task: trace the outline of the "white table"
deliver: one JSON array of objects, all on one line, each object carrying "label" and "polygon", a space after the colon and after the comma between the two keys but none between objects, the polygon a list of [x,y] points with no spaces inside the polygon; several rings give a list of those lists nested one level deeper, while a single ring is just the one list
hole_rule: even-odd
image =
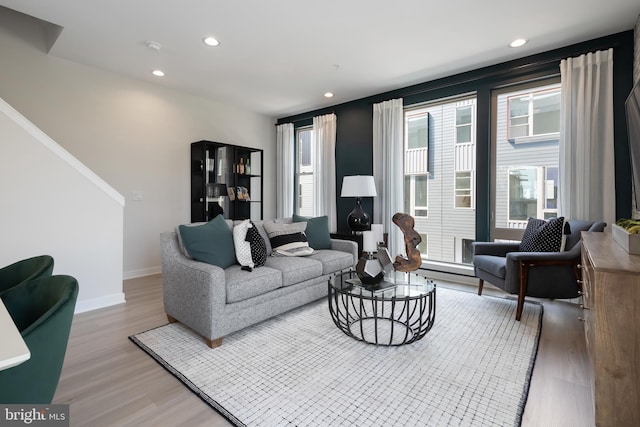
[{"label": "white table", "polygon": [[0,340],[2,344],[0,347],[0,370],[10,368],[24,362],[30,358],[30,352],[17,328],[2,301],[0,299]]}]

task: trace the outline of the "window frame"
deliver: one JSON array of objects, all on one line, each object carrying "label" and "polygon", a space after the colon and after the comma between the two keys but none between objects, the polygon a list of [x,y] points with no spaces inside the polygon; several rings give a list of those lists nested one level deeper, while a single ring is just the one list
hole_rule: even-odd
[{"label": "window frame", "polygon": [[[294,151],[295,155],[294,174],[294,186],[295,190],[294,205],[294,212],[299,215],[309,216],[313,214],[313,206],[311,206],[311,212],[300,210],[303,209],[302,202],[303,193],[302,188],[301,177],[309,177],[313,178],[314,173],[313,168],[313,157],[314,153],[313,146],[313,126],[302,126],[295,129]],[[309,165],[302,164],[303,156],[301,145],[301,133],[310,133],[309,140],[309,158],[310,162]],[[311,189],[311,197],[313,200],[313,186]],[[308,168],[309,170],[304,170]]]},{"label": "window frame", "polygon": [[[454,209],[475,209],[475,177],[474,170],[455,170],[454,173],[454,203],[453,205]],[[460,189],[458,188],[458,173],[469,173],[469,189]],[[458,206],[457,201],[460,196],[457,192],[461,190],[468,190],[469,206]]]},{"label": "window frame", "polygon": [[[455,136],[455,140],[454,145],[473,144],[475,139],[475,104],[471,104],[467,105],[462,105],[456,106],[455,111],[455,117],[454,122],[455,130],[454,134]],[[470,115],[470,120],[468,124],[460,125],[458,123],[458,111],[462,109],[467,109],[467,108],[471,110]],[[458,129],[463,126],[469,126],[469,141],[458,141]]]},{"label": "window frame", "polygon": [[[550,132],[537,134],[533,134],[535,125],[534,118],[534,103],[536,96],[547,94],[551,94],[555,92],[561,95],[561,89],[558,83],[557,87],[553,87],[512,96],[507,97],[506,115],[507,125],[507,140],[516,143],[545,141],[544,140],[557,137],[560,133],[560,129],[556,132]],[[516,136],[512,135],[512,126],[511,121],[514,117],[511,116],[511,103],[513,99],[518,98],[522,99],[528,97],[527,114],[522,116],[514,116],[517,118],[527,117],[527,121],[526,125],[528,129],[526,135]],[[560,106],[557,113],[560,114]],[[523,124],[515,126],[525,126]]]}]

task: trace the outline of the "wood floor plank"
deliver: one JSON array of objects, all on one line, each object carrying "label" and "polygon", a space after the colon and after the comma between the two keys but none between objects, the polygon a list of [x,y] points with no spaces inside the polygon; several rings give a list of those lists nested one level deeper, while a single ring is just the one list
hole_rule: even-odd
[{"label": "wood floor plank", "polygon": [[[169,323],[162,308],[161,274],[124,281],[125,304],[76,315],[73,322],[66,358],[54,402],[70,404],[70,425],[99,427],[116,426],[229,426],[227,421],[128,339],[128,336]],[[541,340],[523,420],[522,427],[554,426],[571,427],[584,427],[594,424],[589,415],[593,409],[589,407],[589,384],[582,323],[577,320],[580,311],[575,304],[545,300]],[[506,295],[486,284],[483,295]],[[469,289],[467,285],[454,285],[449,286]]]}]

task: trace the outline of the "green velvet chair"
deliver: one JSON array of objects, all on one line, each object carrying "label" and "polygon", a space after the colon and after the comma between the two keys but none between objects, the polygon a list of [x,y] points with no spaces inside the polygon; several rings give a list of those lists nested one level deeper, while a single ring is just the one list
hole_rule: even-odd
[{"label": "green velvet chair", "polygon": [[21,283],[41,277],[47,277],[52,275],[54,264],[54,259],[48,255],[38,256],[21,260],[0,269],[0,296],[5,291]]},{"label": "green velvet chair", "polygon": [[79,288],[75,278],[63,275],[55,275],[22,283],[4,292],[1,297],[8,311],[15,323],[31,353],[30,359],[20,365],[0,371],[0,404],[51,404],[60,377]]}]

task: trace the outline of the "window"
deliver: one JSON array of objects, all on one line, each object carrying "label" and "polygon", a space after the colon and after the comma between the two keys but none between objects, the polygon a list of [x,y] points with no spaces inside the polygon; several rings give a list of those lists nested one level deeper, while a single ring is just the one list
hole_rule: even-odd
[{"label": "window", "polygon": [[559,174],[558,167],[545,167],[544,196],[545,198],[543,210],[543,217],[546,219],[557,217],[558,212],[557,208],[558,208],[557,198],[558,194],[558,178]]},{"label": "window", "polygon": [[409,215],[427,217],[428,215],[428,175],[406,175],[405,180],[404,193],[405,211],[411,213]]},{"label": "window", "polygon": [[472,264],[473,260],[473,249],[472,244],[475,240],[467,239],[461,239],[461,241],[462,263],[467,264]]},{"label": "window", "polygon": [[473,206],[472,201],[473,188],[472,181],[472,171],[456,171],[455,174],[455,208],[470,208]]},{"label": "window", "polygon": [[559,115],[561,90],[558,76],[546,80],[529,82],[497,89],[492,94],[493,125],[495,129],[492,135],[492,161],[491,239],[520,240],[529,217],[548,218],[557,216],[557,202],[559,167]]},{"label": "window", "polygon": [[418,174],[427,174],[429,170],[428,148],[429,138],[429,112],[419,111],[414,113],[405,115],[405,175]]},{"label": "window", "polygon": [[507,101],[508,105],[508,139],[512,139],[559,133],[560,127],[560,89],[555,89],[546,91],[534,92],[508,97]]},{"label": "window", "polygon": [[521,168],[514,168],[509,170],[509,221],[526,221],[530,217],[537,218],[538,193],[537,182],[537,168],[533,167],[523,167]]},{"label": "window", "polygon": [[550,219],[557,216],[558,167],[520,167],[509,169],[509,214],[508,219],[510,223],[518,222],[525,223],[529,217]]},{"label": "window", "polygon": [[418,247],[425,267],[443,268],[454,271],[460,271],[460,264],[464,259],[461,241],[474,240],[476,232],[474,204],[475,182],[476,100],[473,95],[439,100],[405,109],[404,210],[415,218],[415,229],[424,239]]},{"label": "window", "polygon": [[296,183],[296,203],[295,210],[297,214],[304,216],[313,216],[313,131],[312,127],[303,127],[296,130],[296,166],[295,164],[296,173],[295,177]]},{"label": "window", "polygon": [[428,237],[426,233],[420,233],[421,241],[416,247],[420,253],[422,258],[427,258],[428,256],[427,249],[428,251],[428,243],[427,239]]},{"label": "window", "polygon": [[456,143],[472,143],[472,106],[464,106],[456,108]]},{"label": "window", "polygon": [[414,116],[410,116],[406,118],[406,138],[407,140],[406,145],[408,150],[423,148],[427,148],[428,144],[428,114],[421,114]]}]

